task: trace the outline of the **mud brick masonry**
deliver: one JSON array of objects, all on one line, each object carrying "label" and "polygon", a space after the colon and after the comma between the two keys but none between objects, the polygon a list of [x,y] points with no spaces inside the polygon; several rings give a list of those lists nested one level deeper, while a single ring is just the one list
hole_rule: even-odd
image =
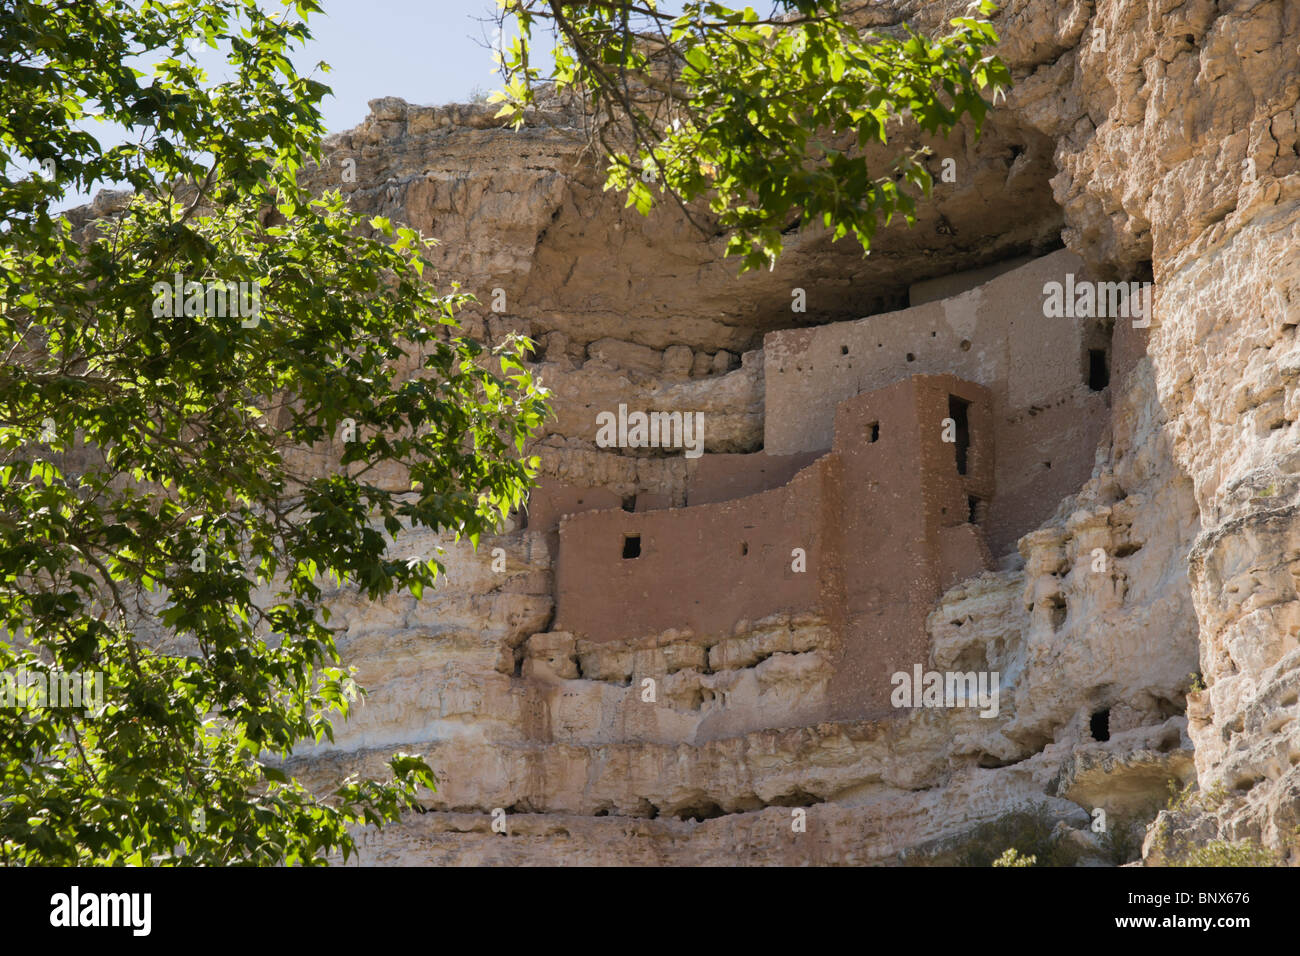
[{"label": "mud brick masonry", "polygon": [[[1109,332],[1092,320],[1043,317],[1042,284],[1075,267],[1073,255],[1062,252],[1028,262],[979,286],[891,314],[815,328],[770,333],[765,340],[765,450],[751,454],[708,454],[691,465],[683,508],[644,495],[629,504],[606,490],[551,484],[533,494],[531,528],[550,531],[556,560],[556,629],[599,642],[631,640],[673,629],[726,635],[740,619],[754,620],[779,611],[812,612],[832,623],[839,640],[827,718],[860,717],[888,710],[889,675],[927,659],[926,616],[945,589],[983,569],[1048,514],[1060,496],[1055,486],[1075,487],[1089,476],[1095,444],[1108,417],[1107,394],[1089,381],[1090,351],[1109,364]],[[930,374],[900,375],[900,367]]]}]

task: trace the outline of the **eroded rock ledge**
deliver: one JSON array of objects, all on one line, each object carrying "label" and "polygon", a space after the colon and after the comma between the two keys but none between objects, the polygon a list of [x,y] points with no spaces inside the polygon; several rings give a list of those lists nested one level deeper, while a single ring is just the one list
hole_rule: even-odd
[{"label": "eroded rock ledge", "polygon": [[[814,232],[798,238],[774,271],[737,279],[716,238],[697,235],[668,209],[641,220],[604,193],[557,112],[510,133],[469,107],[421,108],[385,99],[361,126],[326,143],[330,165],[311,174],[320,187],[336,185],[341,162],[356,160],[356,182],[342,184],[358,208],[399,218],[442,240],[443,271],[480,295],[467,325],[489,342],[512,328],[539,340],[538,371],[555,392],[556,414],[538,446],[547,480],[601,491],[600,507],[686,507],[691,467],[677,455],[604,451],[591,441],[595,408],[705,409],[711,454],[757,455],[770,438],[771,361],[763,336],[877,316],[963,293],[917,283],[1065,246],[1095,278],[1155,281],[1152,326],[1108,325],[1110,380],[1096,429],[1067,442],[1084,453],[1082,472],[1052,487],[1031,527],[1010,531],[983,571],[952,584],[923,609],[927,667],[1000,672],[1003,705],[993,721],[961,709],[907,711],[867,720],[820,719],[818,704],[834,682],[834,621],[788,613],[706,634],[674,630],[614,642],[554,631],[554,541],[544,527],[514,527],[476,553],[446,541],[449,580],[427,599],[367,606],[339,593],[345,652],[373,694],[332,749],[303,753],[303,773],[324,784],[346,769],[373,769],[398,744],[425,752],[444,777],[425,814],[369,838],[363,863],[892,863],[952,860],[981,825],[1036,808],[1066,827],[1084,862],[1122,862],[1139,852],[1090,829],[1096,809],[1145,840],[1145,859],[1158,864],[1207,841],[1250,841],[1272,860],[1300,863],[1300,517],[1300,150],[1299,8],[1285,0],[1165,3],[1011,1],[996,20],[1017,85],[983,139],[935,143],[936,155],[958,157],[959,182],[939,189],[914,230],[883,229],[868,260]],[[954,345],[906,347],[882,375],[953,371],[992,342],[958,334]],[[935,29],[966,4],[896,0],[883,15]],[[1165,810],[1171,782],[1198,785],[1202,796]],[[1033,355],[1005,366],[1004,388],[1035,374]],[[1078,423],[1075,402],[1022,413]],[[791,289],[806,289],[809,313],[790,313]],[[440,542],[416,536],[402,542],[413,554]],[[491,829],[495,808],[506,810],[508,836]],[[506,310],[490,312],[492,289],[504,290]],[[644,679],[655,680],[656,704],[641,700]],[[499,546],[508,570],[491,570]]]}]

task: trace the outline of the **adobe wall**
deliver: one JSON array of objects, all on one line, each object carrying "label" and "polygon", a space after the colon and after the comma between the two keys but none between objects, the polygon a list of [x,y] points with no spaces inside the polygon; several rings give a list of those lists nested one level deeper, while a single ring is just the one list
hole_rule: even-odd
[{"label": "adobe wall", "polygon": [[[992,399],[988,390],[950,375],[919,376],[844,401],[836,411],[834,447],[782,487],[730,501],[641,513],[605,509],[561,518],[557,561],[555,630],[598,642],[634,639],[686,627],[698,634],[729,635],[739,620],[756,620],[781,611],[824,614],[837,633],[828,717],[889,713],[890,674],[928,660],[925,619],[944,587],[990,565],[981,529],[969,524],[971,496],[987,502],[996,494]],[[943,420],[950,415],[949,395],[968,401],[969,441],[963,475],[958,472],[956,444],[943,441]],[[626,536],[639,535],[640,555],[623,557]],[[792,569],[792,549],[805,549],[806,572]]]},{"label": "adobe wall", "polygon": [[[826,457],[803,470],[786,486],[732,501],[639,513],[610,510],[571,515],[560,520],[556,572],[556,618],[553,628],[599,641],[639,638],[671,628],[689,628],[698,634],[729,634],[739,619],[755,620],[783,610],[819,610],[824,605],[818,568],[826,566],[820,522],[828,476]],[[809,570],[803,574],[792,571],[791,549],[805,548]],[[627,535],[640,535],[640,556],[623,558],[624,540]]]},{"label": "adobe wall", "polygon": [[1026,255],[1005,260],[983,267],[935,277],[910,284],[908,291],[908,306],[913,307],[964,293],[986,283],[996,277],[1033,261],[1034,257]]},{"label": "adobe wall", "polygon": [[764,452],[745,454],[720,454],[706,455],[688,463],[686,503],[690,505],[730,500],[781,486],[787,483],[801,470],[822,455],[825,450],[786,456],[769,455]]},{"label": "adobe wall", "polygon": [[1000,493],[990,507],[985,529],[995,555],[1012,549],[1018,537],[1038,525],[1091,474],[1095,449],[1108,419],[1108,391],[1090,391],[1087,381],[1087,348],[1108,347],[1098,321],[1042,316],[1043,284],[1085,274],[1081,259],[1064,249],[1029,262],[957,296],[851,322],[770,333],[765,337],[765,451],[778,456],[831,447],[837,405],[847,398],[888,385],[904,375],[946,373],[988,387],[992,396],[996,444],[1000,450],[996,478]]},{"label": "adobe wall", "polygon": [[[943,589],[954,581],[989,566],[981,531],[968,524],[968,495],[987,501],[993,497],[995,462],[990,391],[950,375],[914,377],[840,403],[836,412],[833,456],[841,479],[828,515],[834,522],[831,549],[843,576],[835,614],[843,639],[830,687],[831,719],[891,713],[889,674],[929,660],[925,620]],[[942,421],[949,415],[948,396],[952,394],[969,401],[970,438],[965,475],[958,474],[955,445],[943,441]],[[864,440],[878,421],[877,441]]]},{"label": "adobe wall", "polygon": [[598,510],[621,508],[622,498],[607,488],[585,486],[543,478],[529,494],[527,506],[527,520],[529,529],[541,531],[554,531],[564,516]]},{"label": "adobe wall", "polygon": [[[730,501],[786,485],[802,469],[825,453],[820,451],[786,456],[772,456],[761,452],[745,454],[729,453],[712,453],[686,460],[684,486],[678,500],[663,492],[638,492],[632,504],[633,512],[646,512],[674,507]],[[547,532],[553,550],[556,543],[553,536],[563,516],[624,507],[625,499],[608,488],[544,478],[530,492],[527,507],[527,526],[533,530]]]}]

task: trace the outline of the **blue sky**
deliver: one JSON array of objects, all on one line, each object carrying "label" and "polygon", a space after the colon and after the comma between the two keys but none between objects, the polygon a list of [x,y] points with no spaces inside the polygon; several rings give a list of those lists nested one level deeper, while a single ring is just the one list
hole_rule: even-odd
[{"label": "blue sky", "polygon": [[[320,105],[328,132],[338,132],[358,125],[368,115],[368,100],[394,95],[414,103],[433,105],[470,100],[476,91],[488,92],[501,86],[488,48],[497,0],[323,0],[323,11],[307,19],[314,40],[291,57],[300,73],[311,73],[318,60],[330,65],[329,73],[312,74],[334,90]],[[194,48],[199,62],[215,82],[225,77],[224,59],[218,52],[201,45]],[[115,125],[90,123],[87,128],[105,145],[122,140],[122,130]],[[86,192],[67,195],[58,207],[66,209],[88,202],[103,184]],[[533,38],[539,48],[549,49],[549,39],[542,30]],[[274,0],[267,0],[263,8],[275,8]]]},{"label": "blue sky", "polygon": [[[329,133],[344,131],[361,123],[368,113],[368,100],[393,95],[417,104],[430,105],[469,101],[476,92],[491,92],[501,85],[488,45],[492,40],[497,0],[321,0],[323,11],[307,18],[314,39],[291,57],[299,72],[311,74],[334,91],[320,106]],[[198,43],[193,49],[197,60],[215,82],[226,75],[221,53]],[[123,139],[119,126],[89,124],[88,128],[105,146]],[[540,21],[534,28],[534,51],[550,54],[550,25]],[[99,186],[84,193],[69,195],[59,205],[63,210],[88,202]],[[660,9],[679,12],[680,0],[660,0]],[[329,65],[330,72],[317,75],[312,68],[321,60]],[[534,58],[545,74],[550,57]],[[263,9],[277,9],[278,0],[263,0]],[[514,31],[507,26],[507,40]]]},{"label": "blue sky", "polygon": [[499,87],[490,53],[483,45],[490,37],[491,24],[478,23],[478,18],[489,18],[496,9],[496,0],[323,0],[324,13],[312,16],[308,22],[315,41],[294,59],[300,71],[323,59],[333,70],[321,79],[335,90],[322,108],[330,133],[357,126],[367,115],[367,101],[382,96],[397,96],[414,103],[431,105],[467,101],[476,88],[487,92]]}]

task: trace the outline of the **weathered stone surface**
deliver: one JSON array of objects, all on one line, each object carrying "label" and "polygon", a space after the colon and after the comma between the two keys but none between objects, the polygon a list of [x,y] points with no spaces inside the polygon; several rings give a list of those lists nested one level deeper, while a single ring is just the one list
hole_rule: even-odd
[{"label": "weathered stone surface", "polygon": [[[1066,245],[1096,277],[1155,281],[1155,312],[1150,329],[1114,322],[1105,428],[1085,441],[1082,478],[1052,492],[1055,510],[987,572],[953,585],[928,612],[929,667],[1000,673],[1000,713],[989,720],[968,709],[903,711],[888,720],[806,723],[830,690],[831,622],[810,618],[739,622],[730,634],[653,633],[635,641],[589,642],[551,631],[553,570],[546,533],[529,528],[484,544],[507,548],[508,572],[492,573],[487,553],[449,547],[447,584],[422,601],[368,605],[336,596],[349,627],[343,649],[372,693],[334,747],[306,751],[300,771],[323,787],[351,769],[380,772],[383,754],[399,745],[426,753],[444,778],[430,809],[366,845],[363,863],[895,863],[959,839],[979,824],[1036,805],[1062,821],[1082,848],[1093,809],[1149,822],[1171,779],[1195,779],[1205,797],[1162,813],[1143,845],[1151,864],[1212,840],[1256,841],[1278,860],[1300,863],[1300,385],[1299,7],[1287,1],[1054,3],[1010,0],[996,19],[1017,84],[979,144],[967,134],[933,147],[958,160],[958,183],[938,184],[915,229],[882,229],[869,258],[816,232],[797,237],[774,270],[737,279],[717,237],[701,236],[669,208],[641,220],[600,189],[599,171],[584,165],[562,109],[515,132],[500,130],[475,107],[424,108],[378,100],[365,124],[326,143],[327,166],[311,174],[319,186],[337,185],[341,160],[356,159],[358,181],[342,185],[358,208],[400,218],[443,240],[440,268],[480,296],[465,323],[487,340],[519,327],[546,343],[537,370],[555,394],[555,414],[537,447],[544,476],[619,496],[654,494],[680,508],[688,476],[682,458],[596,448],[594,414],[629,408],[704,410],[708,452],[758,451],[765,433],[763,333],[855,319],[908,306],[909,288],[943,277],[943,297],[968,287],[948,274]],[[936,29],[966,9],[965,0],[896,0],[867,10],[868,21]],[[998,373],[1009,393],[1051,366],[1027,354]],[[954,337],[948,372],[980,358]],[[509,836],[492,832],[490,812],[508,810]],[[806,290],[808,314],[791,313],[793,289]],[[794,810],[805,810],[806,833],[791,829]],[[504,313],[491,312],[493,289],[504,291]]]}]

